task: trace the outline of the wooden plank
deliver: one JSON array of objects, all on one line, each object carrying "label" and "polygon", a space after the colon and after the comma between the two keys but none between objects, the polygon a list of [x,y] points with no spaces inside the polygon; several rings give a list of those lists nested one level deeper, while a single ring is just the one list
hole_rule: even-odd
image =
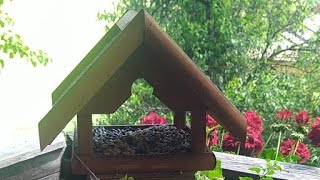
[{"label": "wooden plank", "polygon": [[[63,146],[59,142],[58,144],[54,143],[47,148],[51,147],[50,152],[46,148],[46,152],[41,152],[37,148],[37,151],[31,149],[30,152],[18,155],[14,158],[5,159],[4,162],[6,162],[9,164],[7,166],[0,168],[0,180],[22,180],[29,179],[27,180],[38,179],[59,179],[60,174],[61,162],[62,157],[65,150],[65,142]],[[27,145],[24,149],[28,149]],[[36,145],[39,149],[39,144]],[[3,163],[2,159],[0,163]],[[25,156],[29,155],[29,157]]]},{"label": "wooden plank", "polygon": [[184,111],[177,111],[179,112],[174,112],[174,126],[180,129],[182,129],[186,127],[186,112]]},{"label": "wooden plank", "polygon": [[81,155],[88,156],[93,155],[93,143],[92,124],[92,115],[90,114],[79,114],[81,115],[77,115],[77,124],[78,138],[79,154]]},{"label": "wooden plank", "polygon": [[[249,157],[230,154],[217,152],[214,152],[218,160],[221,160],[222,164],[222,168],[224,171],[224,176],[226,176],[226,179],[234,179],[239,176],[254,175],[254,172],[247,170],[251,167],[256,166],[263,167],[267,163],[262,159]],[[274,179],[281,179],[300,180],[304,179],[311,180],[320,180],[320,168],[303,165],[288,163],[283,162],[279,162],[283,169],[283,171],[278,172],[274,175]]]},{"label": "wooden plank", "polygon": [[43,155],[51,152],[58,149],[62,149],[66,146],[64,134],[60,133],[50,146],[48,146],[45,150],[41,152],[39,148],[39,144],[38,137],[36,134],[33,136],[28,137],[28,140],[23,140],[22,142],[18,142],[14,145],[5,148],[1,148],[0,151],[0,169],[1,169],[14,164],[31,159],[40,155]]},{"label": "wooden plank", "polygon": [[[147,155],[125,156],[92,156],[94,157],[86,156],[80,156],[80,158],[86,165],[90,170],[96,174],[119,173],[132,173],[165,172],[173,172],[180,171],[184,172],[202,170],[209,170],[214,168],[215,164],[215,158],[213,153],[200,153],[196,154],[192,153],[181,153],[173,155]],[[74,155],[72,158],[72,172],[75,174],[88,174],[87,170],[83,166],[77,159]]]},{"label": "wooden plank", "polygon": [[191,144],[192,152],[197,153],[201,153],[205,152],[206,148],[206,112],[204,108],[202,110],[201,108],[198,110],[193,110],[191,113]]},{"label": "wooden plank", "polygon": [[59,180],[60,178],[60,172],[58,172],[47,176],[40,179],[38,180]]}]

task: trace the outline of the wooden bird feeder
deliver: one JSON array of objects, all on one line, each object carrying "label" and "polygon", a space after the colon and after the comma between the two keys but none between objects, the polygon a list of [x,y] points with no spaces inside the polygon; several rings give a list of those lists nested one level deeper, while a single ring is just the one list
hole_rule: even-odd
[{"label": "wooden bird feeder", "polygon": [[[77,136],[74,140],[76,146],[72,160],[72,169],[74,174],[89,174],[76,157],[80,158],[93,173],[98,174],[127,173],[182,172],[193,172],[199,170],[209,170],[214,168],[215,159],[212,153],[206,146],[206,129],[205,120],[206,114],[210,114],[225,128],[242,141],[246,138],[246,122],[243,116],[224,96],[217,88],[198,68],[170,37],[166,34],[146,11],[142,10],[140,12],[130,11],[126,12],[121,18],[85,57],[57,88],[52,95],[53,107],[39,123],[39,133],[41,150],[51,143],[73,117],[77,114]],[[174,113],[174,126],[181,128],[186,127],[185,112],[191,112],[191,152],[172,155],[147,156],[122,156],[116,157],[100,156],[93,154],[92,114],[109,114],[114,112],[130,97],[132,83],[139,78],[145,79],[154,89],[153,94]]]}]

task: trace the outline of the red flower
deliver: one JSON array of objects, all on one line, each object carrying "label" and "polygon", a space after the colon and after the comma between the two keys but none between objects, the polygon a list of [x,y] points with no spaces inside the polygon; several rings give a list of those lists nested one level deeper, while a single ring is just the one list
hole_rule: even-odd
[{"label": "red flower", "polygon": [[209,128],[213,128],[213,127],[218,125],[218,123],[209,115],[207,115],[206,118],[206,126]]},{"label": "red flower", "polygon": [[209,136],[209,147],[218,145],[218,137],[217,130],[213,130]]},{"label": "red flower", "polygon": [[165,118],[164,117],[160,117],[157,113],[153,112],[150,112],[149,114],[144,117],[140,120],[141,124],[167,124],[167,122]]},{"label": "red flower", "polygon": [[278,111],[277,114],[277,119],[280,120],[290,120],[290,119],[292,115],[292,111],[288,110],[280,110],[282,111]]},{"label": "red flower", "polygon": [[312,128],[318,126],[320,126],[320,117],[316,117],[314,122],[312,126]]},{"label": "red flower", "polygon": [[239,141],[232,136],[232,134],[230,134],[229,132],[225,134],[222,145],[222,149],[225,151],[227,151],[236,152],[240,143],[240,141]]},{"label": "red flower", "polygon": [[[258,155],[261,151],[264,143],[263,142],[261,134],[263,130],[262,125],[262,121],[260,117],[254,111],[250,110],[243,115],[246,117],[248,126],[247,129],[247,134],[246,141],[244,145],[242,143],[240,150],[240,154],[250,156],[254,155]],[[239,141],[233,137],[230,133],[227,133],[224,138],[223,141],[222,149],[226,151],[229,151],[236,152],[240,143],[240,141]]]},{"label": "red flower", "polygon": [[240,153],[248,156],[257,155],[261,153],[263,145],[264,144],[262,138],[261,132],[255,131],[250,127],[249,127],[247,131],[247,140],[246,138],[245,146],[241,148]]},{"label": "red flower", "polygon": [[[310,152],[307,146],[303,142],[299,142],[298,147],[295,153],[295,155],[299,156],[300,158],[299,163],[305,163],[310,157]],[[295,142],[294,140],[289,139],[287,140],[282,142],[280,148],[280,153],[285,156],[287,156],[294,150]]]},{"label": "red flower", "polygon": [[315,121],[311,127],[311,131],[310,132],[307,136],[308,139],[311,140],[311,144],[316,145],[314,146],[319,146],[320,148],[320,117],[316,117],[318,118],[315,118]]},{"label": "red flower", "polygon": [[248,126],[253,128],[256,131],[262,132],[263,131],[262,122],[262,121],[259,115],[257,115],[254,111],[250,110],[248,111],[243,115],[245,116],[247,120],[247,124]]},{"label": "red flower", "polygon": [[307,111],[303,110],[301,111],[296,115],[294,119],[295,119],[296,124],[299,126],[304,125],[308,125],[310,122],[311,116],[309,116]]},{"label": "red flower", "polygon": [[[257,155],[262,152],[261,151],[264,143],[263,142],[262,137],[260,132],[256,131],[249,127],[247,132],[247,136],[246,141],[244,145],[241,145],[240,154],[243,155],[249,156],[256,155]],[[226,151],[236,152],[240,143],[240,141],[239,141],[233,137],[230,133],[226,133],[226,134],[224,137],[222,147],[223,150]]]}]

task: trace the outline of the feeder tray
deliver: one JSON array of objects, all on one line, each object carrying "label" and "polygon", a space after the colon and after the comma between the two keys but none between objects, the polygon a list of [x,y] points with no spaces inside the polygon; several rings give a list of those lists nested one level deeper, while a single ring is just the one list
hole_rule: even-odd
[{"label": "feeder tray", "polygon": [[[73,151],[85,164],[91,171],[97,174],[109,174],[118,173],[122,174],[129,173],[139,173],[172,172],[187,172],[200,170],[205,169],[213,169],[215,165],[215,158],[213,153],[208,149],[203,153],[181,152],[176,152],[172,154],[165,153],[143,154],[134,154],[126,155],[121,152],[121,155],[106,155],[94,153],[90,156],[81,156],[79,149],[78,140],[78,134],[79,133],[75,132],[74,139]],[[141,125],[139,126],[102,126],[94,127],[94,129],[99,128],[104,128],[109,130],[128,129],[141,129],[154,128],[149,125]],[[73,156],[72,161],[72,167],[73,173],[78,174],[88,174],[88,170],[76,159],[78,158]],[[192,132],[187,127],[186,131]],[[189,148],[191,151],[191,144]],[[191,143],[191,138],[189,140]]]}]

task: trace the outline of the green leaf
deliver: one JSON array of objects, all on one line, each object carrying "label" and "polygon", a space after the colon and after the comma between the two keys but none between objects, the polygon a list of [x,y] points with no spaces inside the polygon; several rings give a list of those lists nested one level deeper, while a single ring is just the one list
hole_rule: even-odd
[{"label": "green leaf", "polygon": [[239,180],[253,180],[253,178],[249,177],[239,177]]},{"label": "green leaf", "polygon": [[0,62],[1,68],[4,68],[4,60],[2,59],[0,59]]},{"label": "green leaf", "polygon": [[261,178],[261,180],[273,180],[273,178],[271,177],[265,177]]},{"label": "green leaf", "polygon": [[0,27],[4,28],[3,27],[5,26],[4,22],[0,20]]},{"label": "green leaf", "polygon": [[276,149],[275,148],[272,148],[268,149],[264,149],[263,151],[259,156],[259,158],[268,159],[273,159],[276,153]]},{"label": "green leaf", "polygon": [[14,54],[15,53],[11,52],[10,51],[9,56],[11,59],[14,58]]},{"label": "green leaf", "polygon": [[275,171],[273,170],[269,170],[267,173],[267,175],[271,176],[275,174]]},{"label": "green leaf", "polygon": [[215,169],[211,171],[208,172],[208,177],[213,179],[214,178],[223,178],[223,174],[221,166],[221,160],[217,160]]},{"label": "green leaf", "polygon": [[289,157],[295,162],[298,162],[300,159],[300,157],[296,155],[293,155]]},{"label": "green leaf", "polygon": [[261,171],[261,168],[257,167],[253,167],[249,168],[249,170],[257,173],[258,175]]},{"label": "green leaf", "polygon": [[3,48],[3,52],[6,53],[8,52],[8,45],[6,43]]},{"label": "green leaf", "polygon": [[223,180],[224,178],[222,172],[221,165],[221,161],[219,160],[217,160],[216,166],[214,170],[208,171],[199,171],[196,173],[196,177],[199,177],[196,179],[206,179],[219,180]]}]

